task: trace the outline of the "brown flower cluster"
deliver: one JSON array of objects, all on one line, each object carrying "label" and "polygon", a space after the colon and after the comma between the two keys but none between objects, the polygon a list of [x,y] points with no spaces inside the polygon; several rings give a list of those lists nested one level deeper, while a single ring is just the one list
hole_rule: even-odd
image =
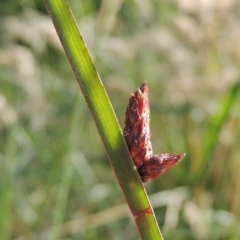
[{"label": "brown flower cluster", "polygon": [[149,117],[148,90],[147,84],[145,81],[140,88],[135,92],[130,99],[126,112],[125,126],[124,131],[124,137],[128,147],[129,151],[137,169],[140,176],[143,182],[146,182],[155,179],[169,169],[176,165],[186,154],[181,154],[177,155],[171,154],[166,153],[153,156],[152,145],[150,140]]}]

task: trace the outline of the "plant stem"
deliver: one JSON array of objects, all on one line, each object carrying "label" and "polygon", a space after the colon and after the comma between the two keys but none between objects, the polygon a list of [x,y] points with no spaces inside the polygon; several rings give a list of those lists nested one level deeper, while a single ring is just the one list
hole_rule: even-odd
[{"label": "plant stem", "polygon": [[103,85],[92,61],[86,46],[77,26],[67,1],[63,0],[44,0],[46,6],[54,24],[59,37],[69,61],[92,115],[103,143],[109,159],[125,197],[136,223],[142,239],[155,240],[163,239],[159,229],[151,206],[146,193],[139,176],[130,156],[120,128],[110,102]]}]

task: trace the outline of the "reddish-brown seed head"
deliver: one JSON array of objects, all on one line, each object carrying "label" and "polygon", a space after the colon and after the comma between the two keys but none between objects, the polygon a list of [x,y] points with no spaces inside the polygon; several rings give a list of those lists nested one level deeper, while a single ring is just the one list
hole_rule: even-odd
[{"label": "reddish-brown seed head", "polygon": [[143,182],[146,182],[154,179],[158,177],[164,173],[165,172],[173,167],[181,161],[185,155],[186,154],[179,154],[179,155],[164,153],[166,154],[162,154],[156,155],[151,158],[140,167],[139,166],[138,171],[141,177]]},{"label": "reddish-brown seed head", "polygon": [[125,140],[127,144],[131,155],[136,166],[139,167],[152,156],[152,148],[150,140],[149,119],[148,93],[147,83],[145,82],[133,95],[130,99],[126,112],[125,126],[124,130],[124,134]]},{"label": "reddish-brown seed head", "polygon": [[126,115],[124,133],[124,137],[128,147],[130,153],[136,167],[140,175],[143,182],[152,180],[156,178],[177,164],[186,154],[173,155],[175,154],[161,154],[153,156],[152,146],[150,140],[149,117],[148,90],[147,84],[145,81],[140,88],[135,92],[129,100],[129,103],[126,111]]}]

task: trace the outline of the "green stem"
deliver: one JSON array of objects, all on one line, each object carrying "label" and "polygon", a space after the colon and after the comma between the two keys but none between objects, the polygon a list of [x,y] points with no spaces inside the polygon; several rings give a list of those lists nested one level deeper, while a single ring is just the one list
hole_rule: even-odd
[{"label": "green stem", "polygon": [[136,169],[132,161],[124,139],[119,125],[106,92],[92,61],[86,46],[77,26],[67,1],[63,0],[44,0],[46,6],[54,24],[57,32],[74,73],[90,110],[107,153],[109,159],[125,197],[136,223],[142,239],[155,240],[159,240],[163,239],[150,204],[146,193]]}]

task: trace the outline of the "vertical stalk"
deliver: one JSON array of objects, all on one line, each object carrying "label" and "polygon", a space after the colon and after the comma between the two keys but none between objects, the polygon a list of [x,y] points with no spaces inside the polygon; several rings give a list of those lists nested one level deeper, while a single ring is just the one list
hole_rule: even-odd
[{"label": "vertical stalk", "polygon": [[74,73],[90,110],[105,148],[107,154],[130,209],[139,231],[141,238],[145,240],[159,240],[163,239],[159,229],[151,206],[139,176],[130,156],[119,125],[106,92],[90,56],[86,46],[74,19],[73,15],[66,0],[44,0],[46,6],[51,17],[59,37]]}]

